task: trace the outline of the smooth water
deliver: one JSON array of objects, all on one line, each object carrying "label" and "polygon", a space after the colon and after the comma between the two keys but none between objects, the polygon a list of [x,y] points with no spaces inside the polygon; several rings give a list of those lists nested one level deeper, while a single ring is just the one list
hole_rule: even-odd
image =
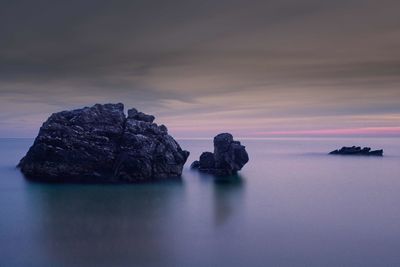
[{"label": "smooth water", "polygon": [[[27,182],[15,167],[33,141],[22,139],[0,139],[0,266],[141,266],[324,266],[400,266],[400,143],[398,139],[378,139],[305,139],[243,140],[250,155],[250,160],[238,177],[230,182],[218,181],[209,176],[189,170],[190,163],[204,151],[212,149],[212,141],[180,141],[183,148],[192,152],[185,167],[182,182],[134,185],[55,185]],[[364,157],[330,156],[325,154],[341,145],[366,145],[385,150],[385,157]]]}]

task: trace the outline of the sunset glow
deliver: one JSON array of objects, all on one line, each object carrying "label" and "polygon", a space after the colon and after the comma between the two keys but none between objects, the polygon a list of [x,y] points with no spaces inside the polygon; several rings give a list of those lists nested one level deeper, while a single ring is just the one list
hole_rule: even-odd
[{"label": "sunset glow", "polygon": [[294,131],[281,131],[261,132],[257,132],[257,135],[262,136],[400,136],[400,127],[372,127],[370,128],[365,128],[343,129],[330,129],[316,130]]}]

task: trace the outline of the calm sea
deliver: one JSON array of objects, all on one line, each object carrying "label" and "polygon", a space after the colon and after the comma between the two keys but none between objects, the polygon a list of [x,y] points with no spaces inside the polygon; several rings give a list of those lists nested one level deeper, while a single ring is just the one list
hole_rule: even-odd
[{"label": "calm sea", "polygon": [[[183,147],[192,153],[185,167],[182,182],[176,182],[140,185],[53,185],[27,182],[14,167],[32,143],[32,139],[0,139],[0,267],[25,266],[43,267],[50,266],[182,266],[186,267],[213,266],[400,266],[400,140],[395,138],[377,139],[294,139],[242,140],[250,155],[250,160],[238,177],[230,182],[218,181],[209,176],[189,170],[190,163],[203,151],[212,149],[212,140],[193,141],[185,140],[179,141]],[[330,156],[325,153],[341,146],[353,144],[384,148],[385,157],[354,157]]]}]

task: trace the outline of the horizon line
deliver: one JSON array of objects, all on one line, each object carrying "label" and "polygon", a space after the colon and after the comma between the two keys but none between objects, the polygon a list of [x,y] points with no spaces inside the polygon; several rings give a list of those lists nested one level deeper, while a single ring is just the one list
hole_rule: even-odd
[{"label": "horizon line", "polygon": [[[305,136],[276,136],[256,137],[242,136],[234,137],[235,139],[248,140],[263,140],[284,139],[309,139],[313,138],[324,139],[347,138],[399,138],[400,136],[396,135],[388,135],[374,136],[362,135],[358,136],[342,135],[334,136],[330,135],[322,136],[313,136],[311,135],[307,136],[303,135]],[[173,137],[174,139],[179,140],[213,140],[214,137]],[[1,137],[0,135],[0,139],[34,139],[37,137]]]},{"label": "horizon line", "polygon": [[[352,128],[330,129],[305,130],[269,131],[263,131],[255,132],[251,135],[245,136],[238,135],[234,138],[247,139],[251,139],[255,140],[260,139],[295,138],[387,138],[400,137],[400,126],[386,126],[382,127],[374,127]],[[209,140],[214,138],[201,136],[196,137],[184,136],[178,136],[174,139],[185,140]],[[33,136],[24,136],[16,137],[0,136],[0,138],[5,139],[29,139],[36,138]]]}]

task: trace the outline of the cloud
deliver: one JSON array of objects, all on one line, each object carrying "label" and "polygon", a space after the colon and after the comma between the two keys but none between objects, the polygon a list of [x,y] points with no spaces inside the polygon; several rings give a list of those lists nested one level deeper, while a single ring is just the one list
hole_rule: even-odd
[{"label": "cloud", "polygon": [[[219,1],[117,1],[22,1],[1,1],[0,24],[0,136],[12,135],[33,136],[42,122],[50,113],[100,102],[122,102],[154,114],[175,133],[181,136],[208,135],[223,128],[240,129],[241,135],[251,135],[256,132],[287,130],[295,127],[319,130],[330,126],[355,128],[376,125],[380,121],[360,120],[358,116],[376,116],[387,118],[400,113],[398,103],[400,99],[400,22],[398,18],[399,2],[390,0],[378,1],[367,0],[327,1],[312,0],[234,1],[223,0]],[[399,123],[395,120],[382,119],[380,126],[385,127]]]}]

